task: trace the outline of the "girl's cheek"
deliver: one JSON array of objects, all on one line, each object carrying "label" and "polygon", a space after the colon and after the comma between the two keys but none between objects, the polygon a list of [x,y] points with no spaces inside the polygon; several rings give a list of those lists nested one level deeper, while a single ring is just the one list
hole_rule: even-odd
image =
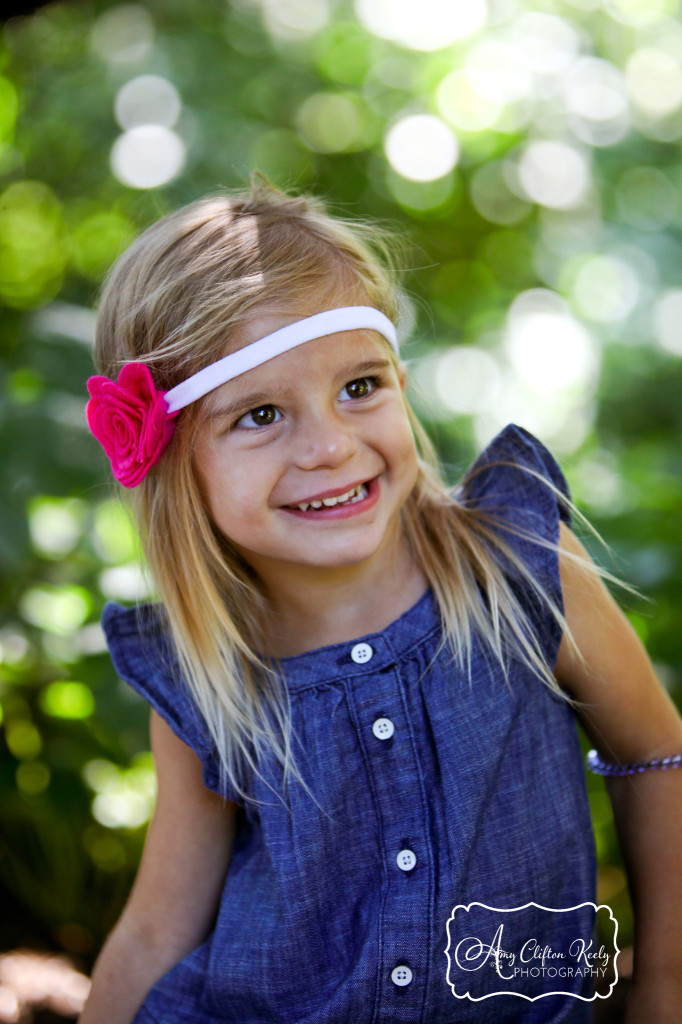
[{"label": "girl's cheek", "polygon": [[224,490],[223,501],[231,517],[237,519],[251,521],[261,514],[264,506],[268,505],[269,490],[264,476],[260,474],[255,466],[251,465],[249,469],[233,478],[231,485]]},{"label": "girl's cheek", "polygon": [[417,452],[416,443],[409,421],[403,418],[396,419],[391,435],[395,442],[398,441],[402,454],[406,457],[414,456],[415,460],[417,457]]}]

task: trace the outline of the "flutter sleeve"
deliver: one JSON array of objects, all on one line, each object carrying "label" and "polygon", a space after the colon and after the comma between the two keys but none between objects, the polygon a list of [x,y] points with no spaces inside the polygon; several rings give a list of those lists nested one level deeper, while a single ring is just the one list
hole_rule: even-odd
[{"label": "flutter sleeve", "polygon": [[[487,446],[467,472],[455,495],[462,504],[485,511],[488,522],[530,570],[563,613],[563,600],[557,551],[541,543],[558,544],[560,519],[570,526],[572,521],[571,510],[564,498],[570,499],[570,492],[564,474],[553,456],[543,443],[523,427],[509,423]],[[548,666],[554,666],[561,641],[562,629],[547,604],[524,582],[508,559],[502,558],[504,568],[539,634]],[[535,542],[519,533],[537,537],[540,543]]]},{"label": "flutter sleeve", "polygon": [[201,763],[203,783],[210,789],[236,802],[241,802],[241,798],[229,787],[220,787],[218,754],[207,726],[179,670],[163,625],[160,606],[149,604],[127,609],[113,602],[107,602],[102,617],[102,625],[114,667],[118,675],[149,703],[166,722],[177,736],[197,754]]}]

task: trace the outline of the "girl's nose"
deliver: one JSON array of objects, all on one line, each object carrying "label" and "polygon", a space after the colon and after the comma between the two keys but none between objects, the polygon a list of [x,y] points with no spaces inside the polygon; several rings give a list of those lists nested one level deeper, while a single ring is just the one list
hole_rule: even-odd
[{"label": "girl's nose", "polygon": [[340,466],[357,452],[358,446],[356,438],[339,420],[331,417],[315,416],[309,418],[305,425],[301,425],[297,439],[296,464],[303,469],[313,469],[326,466],[331,467]]}]

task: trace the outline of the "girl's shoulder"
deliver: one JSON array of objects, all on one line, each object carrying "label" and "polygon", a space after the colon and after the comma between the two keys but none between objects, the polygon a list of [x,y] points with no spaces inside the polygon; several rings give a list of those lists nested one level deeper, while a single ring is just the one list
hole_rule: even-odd
[{"label": "girl's shoulder", "polygon": [[[501,569],[527,620],[520,626],[524,632],[527,622],[542,649],[543,659],[548,666],[554,666],[562,635],[562,627],[556,613],[562,613],[563,607],[559,554],[561,520],[571,526],[573,506],[566,478],[553,455],[543,443],[525,428],[512,423],[502,429],[478,456],[451,493],[456,506],[470,513],[464,524],[486,579],[490,576],[491,562]],[[483,541],[483,552],[477,545]]]},{"label": "girl's shoulder", "polygon": [[551,604],[561,612],[563,606],[559,553],[561,520],[571,526],[573,505],[565,476],[553,455],[541,441],[526,429],[512,423],[498,433],[476,459],[451,494],[461,508],[471,510],[473,518],[483,531],[492,530],[524,567],[525,573],[502,551],[490,549],[490,554],[501,567],[542,642],[547,664],[554,664],[563,632]]},{"label": "girl's shoulder", "polygon": [[138,676],[150,673],[171,682],[177,678],[178,667],[170,638],[170,631],[163,605],[159,603],[143,603],[130,607],[125,607],[109,600],[105,605],[101,618],[101,624],[112,659],[120,675],[128,681],[129,676],[136,680]]},{"label": "girl's shoulder", "polygon": [[123,644],[132,637],[138,638],[145,637],[150,640],[157,639],[163,636],[167,628],[165,612],[162,603],[143,603],[130,607],[125,607],[109,600],[105,606],[101,618],[101,622],[107,641],[111,640],[119,641]]},{"label": "girl's shoulder", "polygon": [[214,747],[205,723],[183,677],[174,650],[169,626],[163,605],[154,603],[140,604],[129,608],[108,601],[103,611],[101,623],[114,667],[119,677],[126,682],[155,709],[181,740],[194,750],[202,762],[204,782],[209,788],[219,791],[217,766]]},{"label": "girl's shoulder", "polygon": [[112,660],[119,675],[149,699],[150,695],[184,710],[184,701],[189,694],[179,668],[164,607],[159,603],[142,603],[128,608],[110,601],[105,604],[101,618],[101,624]]},{"label": "girl's shoulder", "polygon": [[555,543],[558,539],[559,518],[571,526],[572,519],[569,487],[563,472],[555,458],[546,446],[528,430],[511,422],[495,436],[475,460],[459,483],[452,489],[451,494],[460,505],[495,514],[503,526],[514,524],[525,527]]}]

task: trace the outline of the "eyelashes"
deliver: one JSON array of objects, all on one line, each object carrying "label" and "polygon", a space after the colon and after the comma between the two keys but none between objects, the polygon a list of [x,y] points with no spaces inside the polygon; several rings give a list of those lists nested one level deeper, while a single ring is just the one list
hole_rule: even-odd
[{"label": "eyelashes", "polygon": [[266,422],[253,422],[249,424],[244,423],[248,417],[254,417],[271,412],[279,415],[280,419],[282,415],[279,409],[275,405],[267,404],[248,411],[239,418],[233,426],[233,429],[240,427],[247,429],[256,429],[260,427],[272,425],[279,420],[271,419]]},{"label": "eyelashes", "polygon": [[[368,397],[376,390],[379,385],[379,378],[376,376],[367,376],[354,379],[343,387],[340,393],[347,392],[349,396],[347,400],[356,400]],[[358,394],[350,395],[350,389],[360,385],[364,385],[368,383],[371,385],[371,389],[363,394]]]},{"label": "eyelashes", "polygon": [[[281,421],[283,417],[280,409],[273,404],[265,404],[254,408],[241,415],[229,428],[230,432],[236,429],[242,429],[250,431],[272,426]],[[380,375],[367,375],[352,380],[345,384],[339,393],[341,396],[345,391],[348,397],[340,399],[343,402],[357,402],[370,397],[385,383]],[[356,392],[352,393],[352,388],[356,388]],[[262,417],[259,423],[257,417]]]}]

